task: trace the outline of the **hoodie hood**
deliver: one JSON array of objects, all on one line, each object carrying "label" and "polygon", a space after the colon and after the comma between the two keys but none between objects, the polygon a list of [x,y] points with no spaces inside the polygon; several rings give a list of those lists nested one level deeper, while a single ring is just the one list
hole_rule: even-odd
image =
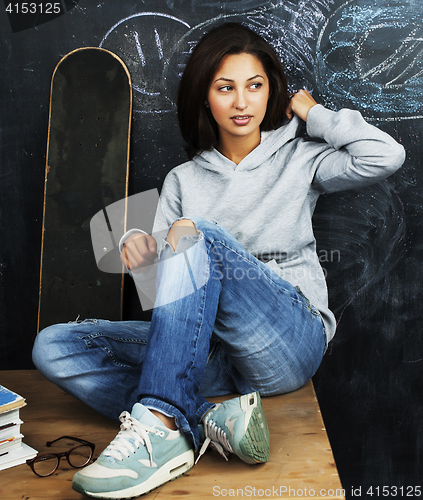
[{"label": "hoodie hood", "polygon": [[261,143],[238,164],[235,163],[223,155],[215,148],[209,151],[204,151],[192,160],[202,167],[210,171],[219,172],[231,170],[238,172],[252,170],[257,168],[267,160],[285,144],[298,136],[301,128],[301,119],[296,115],[287,123],[275,130],[261,133]]}]

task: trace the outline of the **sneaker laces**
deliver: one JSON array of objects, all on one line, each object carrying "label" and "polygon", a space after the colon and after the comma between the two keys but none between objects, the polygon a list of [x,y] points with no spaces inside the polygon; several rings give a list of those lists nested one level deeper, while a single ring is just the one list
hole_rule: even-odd
[{"label": "sneaker laces", "polygon": [[140,422],[125,411],[121,413],[119,419],[121,422],[120,430],[115,438],[104,451],[102,455],[111,457],[118,461],[122,461],[124,457],[129,457],[131,453],[135,453],[137,448],[138,450],[141,444],[146,447],[150,460],[150,465],[154,467],[153,457],[152,455],[153,451],[151,442],[148,433],[158,434],[156,435],[164,436],[163,432],[148,426]]},{"label": "sneaker laces", "polygon": [[228,461],[227,455],[229,455],[229,453],[233,453],[233,449],[230,444],[229,440],[225,431],[216,425],[208,414],[206,416],[203,423],[205,438],[206,438],[199,452],[198,458],[195,463],[196,464],[207,449],[209,445]]}]

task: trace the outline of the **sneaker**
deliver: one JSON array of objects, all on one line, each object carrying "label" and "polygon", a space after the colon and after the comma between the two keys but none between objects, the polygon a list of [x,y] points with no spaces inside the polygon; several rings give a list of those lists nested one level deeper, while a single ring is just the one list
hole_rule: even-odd
[{"label": "sneaker", "polygon": [[203,419],[203,430],[204,442],[200,450],[196,463],[204,453],[209,445],[220,453],[227,461],[227,454],[234,453],[245,462],[251,464],[267,462],[269,458],[269,431],[260,396],[258,391],[218,404],[207,413]]},{"label": "sneaker", "polygon": [[128,499],[137,497],[150,491],[167,482],[177,478],[192,468],[194,464],[194,453],[186,437],[178,430],[170,430],[154,415],[144,406],[138,403],[133,406],[132,415],[125,411],[120,415],[121,429],[117,436],[101,454],[95,462],[75,474],[72,487],[75,491],[92,497],[106,499]]}]

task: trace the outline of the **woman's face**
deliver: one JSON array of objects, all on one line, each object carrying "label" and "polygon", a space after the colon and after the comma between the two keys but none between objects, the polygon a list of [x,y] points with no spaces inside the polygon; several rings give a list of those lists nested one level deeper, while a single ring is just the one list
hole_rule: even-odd
[{"label": "woman's face", "polygon": [[209,89],[207,101],[213,116],[218,125],[219,135],[219,143],[230,141],[235,141],[241,138],[253,141],[260,142],[260,127],[266,112],[269,95],[269,81],[262,64],[255,56],[245,53],[230,55],[225,57],[213,78]]}]

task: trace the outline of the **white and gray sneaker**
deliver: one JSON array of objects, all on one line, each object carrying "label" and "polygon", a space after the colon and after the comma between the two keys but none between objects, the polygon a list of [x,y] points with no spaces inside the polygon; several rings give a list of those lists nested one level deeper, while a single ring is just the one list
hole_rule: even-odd
[{"label": "white and gray sneaker", "polygon": [[253,464],[267,462],[270,454],[269,431],[260,396],[258,392],[254,392],[218,404],[203,417],[202,425],[199,426],[200,438],[204,438],[204,442],[200,450],[196,463],[204,453],[209,445],[220,453],[227,461],[227,454],[234,453],[246,463]]},{"label": "white and gray sneaker", "polygon": [[72,488],[78,492],[95,498],[110,499],[128,499],[137,497],[150,491],[167,482],[177,478],[192,468],[194,464],[194,454],[190,443],[180,431],[168,429],[161,420],[154,415],[143,405],[136,403],[133,408],[131,414],[124,412],[120,415],[121,429],[115,438],[94,463],[76,473],[73,480]]}]

